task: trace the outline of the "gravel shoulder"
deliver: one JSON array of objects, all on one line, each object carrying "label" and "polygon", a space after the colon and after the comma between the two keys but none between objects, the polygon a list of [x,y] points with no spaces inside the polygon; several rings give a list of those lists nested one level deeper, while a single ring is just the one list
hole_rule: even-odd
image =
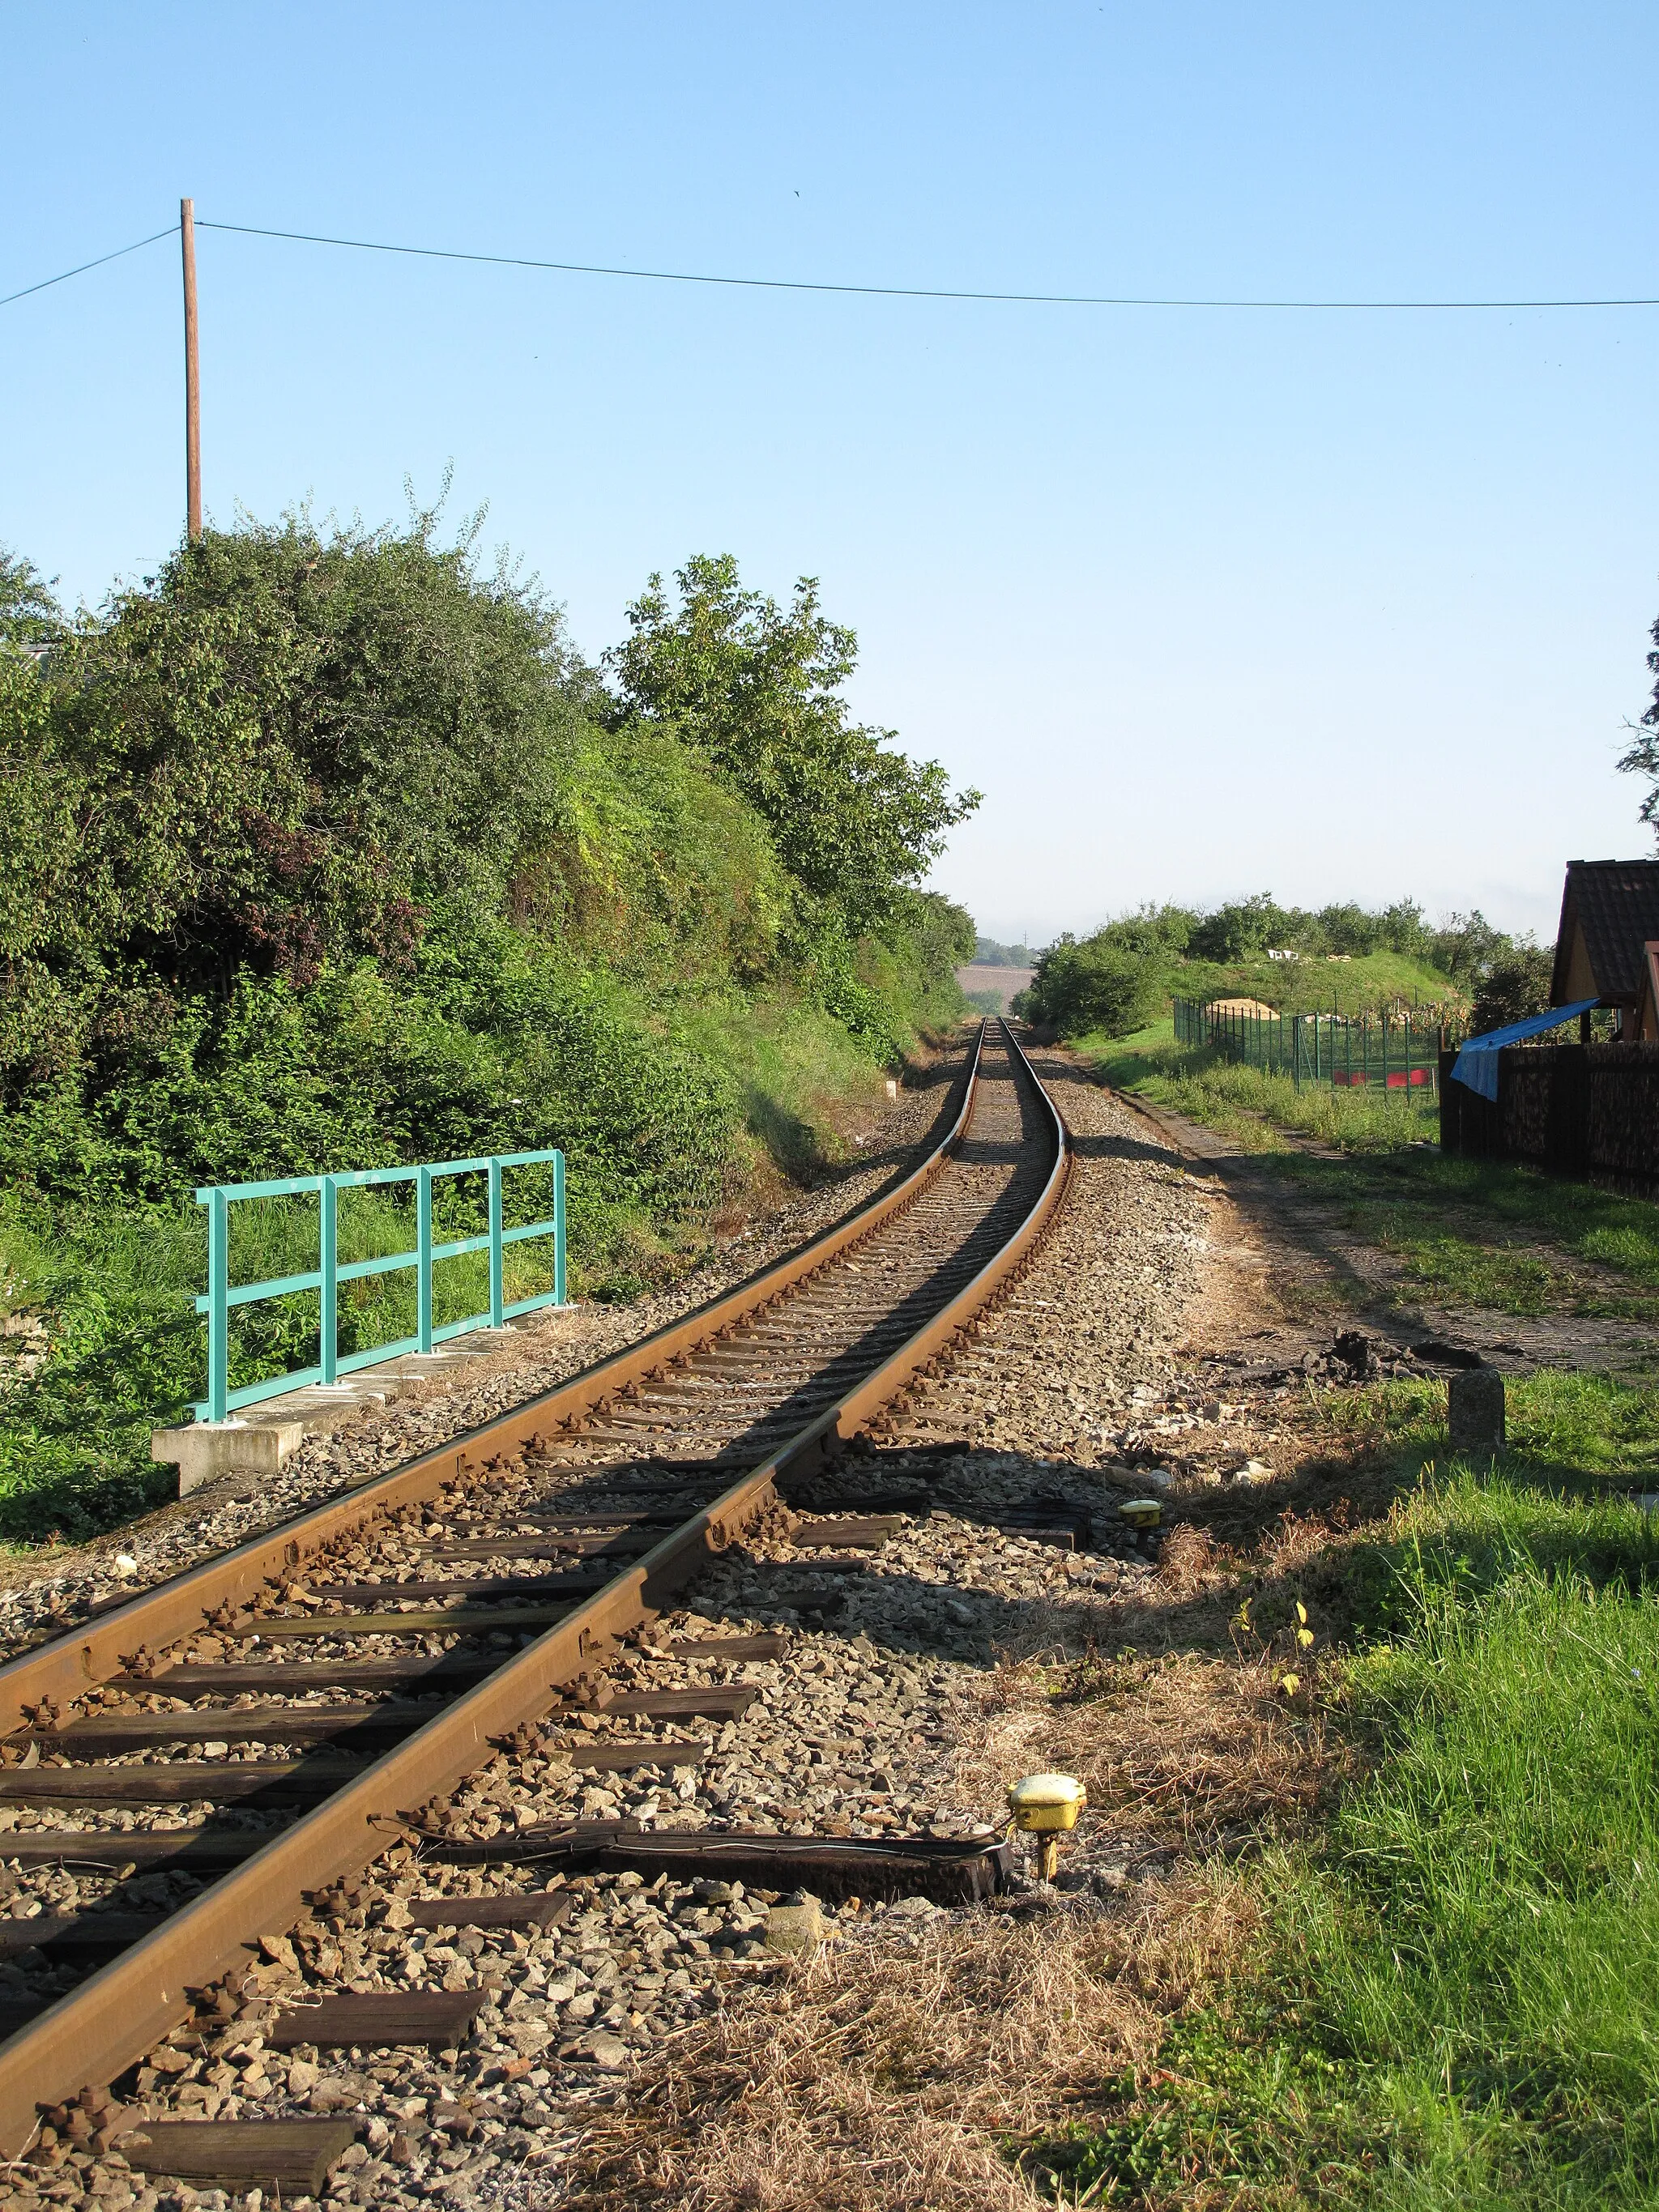
[{"label": "gravel shoulder", "polygon": [[[179,2031],[124,2089],[131,2118],[342,2114],[358,2133],[325,2197],[329,2206],[693,2206],[705,2212],[1012,2206],[1030,2201],[1004,2153],[1008,2134],[1060,2120],[1087,2082],[1156,2044],[1159,2021],[1249,1917],[1196,1864],[1303,1814],[1318,1763],[1275,1701],[1268,1670],[1224,1649],[1223,1596],[1194,1555],[1180,1500],[1206,1493],[1200,1450],[1209,1451],[1229,1495],[1266,1501],[1247,1462],[1286,1416],[1285,1385],[1257,1376],[1248,1410],[1210,1408],[1211,1369],[1261,1330],[1291,1329],[1254,1237],[1224,1188],[1060,1054],[1036,1061],[1071,1129],[1078,1157],[1063,1212],[1024,1275],[971,1342],[797,1500],[816,1510],[892,1511],[892,1532],[855,1559],[799,1550],[770,1529],[710,1564],[681,1609],[641,1638],[619,1671],[641,1689],[733,1685],[756,1692],[740,1720],[676,1730],[653,1765],[599,1774],[574,1765],[559,1735],[500,1753],[466,1784],[443,1818],[446,1840],[501,1840],[502,1862],[481,1870],[442,1864],[415,1838],[292,1938],[272,1938],[222,2018]],[[1009,1780],[1055,1763],[1087,1778],[1091,1806],[1054,1889],[1025,1885],[989,1912],[940,1907],[919,1896],[827,1908],[823,1943],[792,1958],[770,1939],[787,1899],[731,1884],[598,1875],[569,1881],[567,1917],[545,1930],[411,1928],[411,1903],[461,1891],[541,1889],[547,1877],[509,1856],[516,1829],[578,1815],[689,1830],[744,1827],[834,1836],[1000,1832]],[[447,2051],[276,2053],[262,2034],[276,2005],[339,1989],[477,1989],[486,1996],[466,2043]],[[15,2179],[16,2203],[257,2209],[218,2191],[152,2187],[120,2157],[61,2143]],[[171,1902],[188,1877],[13,1867],[0,1911],[13,1915]],[[848,1208],[846,1185],[813,1198],[653,1310],[592,1318],[623,1343]],[[518,1370],[500,1382],[367,1424],[350,1440],[373,1467],[488,1416],[491,1387],[528,1395]],[[676,1659],[668,1640],[775,1632],[787,1638],[778,1659]],[[1169,1501],[1173,1534],[1138,1536],[1116,1508],[1148,1487]],[[598,1335],[564,1346],[534,1372],[535,1389],[599,1355]],[[223,1522],[221,1505],[188,1541],[234,1540],[258,1522]],[[341,1438],[307,1497],[340,1480]]]}]

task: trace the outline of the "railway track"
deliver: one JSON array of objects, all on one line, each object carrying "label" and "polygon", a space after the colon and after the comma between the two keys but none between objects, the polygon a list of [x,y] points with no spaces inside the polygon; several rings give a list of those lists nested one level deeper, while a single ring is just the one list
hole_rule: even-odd
[{"label": "railway track", "polygon": [[129,1601],[0,1668],[0,1848],[15,1893],[0,1921],[0,2154],[125,2152],[140,2168],[307,2191],[353,2135],[325,2118],[216,2123],[208,2098],[167,2107],[167,2065],[183,2026],[252,2021],[266,2051],[459,2047],[485,1998],[477,1987],[381,1987],[372,1972],[306,1977],[293,1943],[352,1925],[364,1871],[389,1852],[434,1867],[507,1868],[514,1887],[417,1902],[413,1919],[439,1930],[539,1929],[561,1917],[573,1894],[528,1883],[598,1868],[633,1869],[643,1881],[692,1873],[819,1893],[980,1895],[999,1878],[995,1844],[884,1834],[868,1821],[803,1835],[731,1807],[692,1832],[605,1817],[606,1778],[641,1776],[672,1809],[756,1701],[745,1665],[777,1655],[781,1638],[718,1632],[653,1640],[653,1622],[688,1593],[748,1560],[780,1612],[806,1620],[834,1609],[835,1583],[900,1521],[880,1514],[803,1516],[817,1473],[959,1340],[1018,1273],[1060,1201],[1069,1164],[1063,1127],[1008,1030],[988,1023],[969,1052],[957,1115],[942,1144],[896,1188],[709,1306],[493,1423]]}]

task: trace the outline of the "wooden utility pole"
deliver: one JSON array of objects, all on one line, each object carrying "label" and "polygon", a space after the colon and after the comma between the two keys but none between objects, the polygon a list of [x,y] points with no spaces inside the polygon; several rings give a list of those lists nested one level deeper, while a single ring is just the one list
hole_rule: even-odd
[{"label": "wooden utility pole", "polygon": [[187,536],[192,541],[200,539],[203,531],[200,466],[199,378],[193,199],[181,199],[181,242],[183,270],[185,356]]}]

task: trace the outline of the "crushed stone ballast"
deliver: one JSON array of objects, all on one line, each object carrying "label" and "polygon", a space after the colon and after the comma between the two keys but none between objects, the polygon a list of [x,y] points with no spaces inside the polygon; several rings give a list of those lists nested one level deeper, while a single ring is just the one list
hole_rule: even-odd
[{"label": "crushed stone ballast", "polygon": [[[582,1989],[525,2022],[522,1989],[492,1996],[471,1964],[569,1942],[550,1893],[641,1899],[639,1912],[720,1908],[711,1925],[753,1944],[757,1894],[968,1900],[998,1879],[995,1843],[951,1820],[948,1680],[869,1659],[904,1730],[907,1774],[940,1755],[933,1804],[897,1789],[868,1695],[852,1698],[796,1640],[872,1604],[885,1643],[894,1607],[957,1607],[951,1526],[918,1483],[895,1504],[841,1460],[837,1516],[799,1518],[844,1443],[921,1377],[1018,1273],[1060,1200],[1069,1163],[1059,1120],[1009,1034],[982,1035],[950,1136],[896,1191],[704,1310],[534,1404],[0,1668],[11,1732],[0,1749],[0,1829],[13,1917],[47,1922],[33,1942],[0,1944],[0,1996],[16,2030],[0,2049],[0,2128],[47,2160],[113,2160],[140,2122],[163,2130],[140,2163],[208,2155],[170,2132],[240,2104],[232,2085],[261,2075],[311,2108],[305,2051],[454,2050],[506,2036],[516,2057],[605,2063],[610,2044],[581,2053]],[[1078,1516],[1042,1499],[992,1516],[999,1541],[1049,1596],[1075,1582]],[[264,2142],[287,2194],[355,2147],[307,2132],[294,2110]],[[194,2073],[189,2039],[240,2030],[242,2054]],[[227,2185],[246,2184],[258,2145],[222,2135]],[[694,1872],[684,1831],[725,1853],[729,1875]],[[684,1995],[667,1973],[609,2032]],[[799,1666],[803,1686],[781,1717],[775,1688]],[[297,2049],[285,2073],[257,2054]],[[801,1712],[827,1709],[812,1743]]]}]

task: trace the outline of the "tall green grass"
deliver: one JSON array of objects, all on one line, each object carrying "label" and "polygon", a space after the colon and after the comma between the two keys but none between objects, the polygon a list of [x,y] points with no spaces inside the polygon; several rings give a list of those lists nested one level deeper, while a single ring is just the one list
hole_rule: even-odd
[{"label": "tall green grass", "polygon": [[[1607,1479],[1640,1480],[1659,1443],[1653,1394],[1600,1376],[1534,1376],[1510,1393],[1516,1450],[1485,1470],[1430,1462],[1374,1541],[1352,1554],[1349,1594],[1359,1621],[1351,1646],[1313,1657],[1324,1727],[1353,1752],[1351,1773],[1307,1839],[1269,1846],[1252,1881],[1264,1930],[1233,1972],[1176,2021],[1153,2064],[1103,2081],[1096,2111],[1020,2153],[1063,2203],[1255,2209],[1338,2205],[1376,2212],[1630,2212],[1659,2204],[1659,1523]],[[1443,1393],[1394,1383],[1344,1401],[1343,1419],[1358,1431],[1379,1425],[1407,1466],[1419,1449],[1444,1452]]]},{"label": "tall green grass", "polygon": [[1182,1045],[1167,1019],[1124,1039],[1085,1036],[1070,1042],[1090,1058],[1107,1081],[1217,1130],[1247,1150],[1270,1152],[1288,1150],[1284,1131],[1291,1130],[1349,1152],[1385,1152],[1437,1136],[1437,1109],[1423,1088],[1389,1090],[1381,1085],[1340,1087],[1309,1081],[1297,1086],[1291,1078],[1224,1060],[1212,1048]]},{"label": "tall green grass", "polygon": [[1429,2206],[1644,2204],[1659,2202],[1659,1541],[1649,1516],[1624,1498],[1544,1492],[1512,1475],[1453,1470],[1399,1509],[1382,1558],[1388,1578],[1379,1637],[1346,1663],[1336,1708],[1374,1760],[1371,1775],[1340,1805],[1316,1852],[1278,1869],[1273,1900],[1299,2015],[1320,2039],[1355,2069],[1365,2100],[1397,2138],[1378,2198]]},{"label": "tall green grass", "polygon": [[[0,1191],[0,1315],[37,1316],[47,1335],[46,1358],[22,1372],[26,1336],[0,1340],[15,1355],[0,1360],[0,1540],[86,1536],[156,1504],[169,1492],[172,1474],[149,1460],[150,1430],[181,1418],[205,1390],[205,1330],[193,1302],[207,1279],[204,1214],[193,1205],[67,1209]],[[680,1038],[702,1066],[717,1070],[742,1125],[732,1132],[732,1164],[722,1202],[736,1206],[764,1175],[808,1182],[853,1151],[839,1125],[867,1115],[884,1089],[885,1070],[840,1022],[785,992],[766,998],[712,992],[674,1012]],[[570,1295],[626,1298],[692,1264],[708,1248],[708,1218],[658,1215],[611,1191],[595,1196],[579,1164],[571,1176]],[[307,1273],[318,1266],[318,1200],[303,1196],[237,1203],[230,1212],[230,1279],[237,1285]],[[319,1297],[307,1291],[233,1310],[229,1377],[235,1389],[305,1368],[319,1359]],[[413,1336],[417,1323],[412,1267],[340,1286],[339,1350],[348,1355]],[[412,1192],[396,1185],[343,1191],[337,1231],[343,1262],[413,1250],[416,1239]],[[487,1254],[443,1261],[434,1271],[437,1325],[489,1310]],[[486,1226],[484,1177],[441,1181],[434,1192],[436,1241],[477,1234]],[[551,1239],[509,1245],[503,1264],[508,1302],[552,1288]],[[504,1191],[508,1226],[551,1214],[549,1170],[508,1170]],[[642,1000],[634,1012],[642,1026],[653,1018]]]}]

